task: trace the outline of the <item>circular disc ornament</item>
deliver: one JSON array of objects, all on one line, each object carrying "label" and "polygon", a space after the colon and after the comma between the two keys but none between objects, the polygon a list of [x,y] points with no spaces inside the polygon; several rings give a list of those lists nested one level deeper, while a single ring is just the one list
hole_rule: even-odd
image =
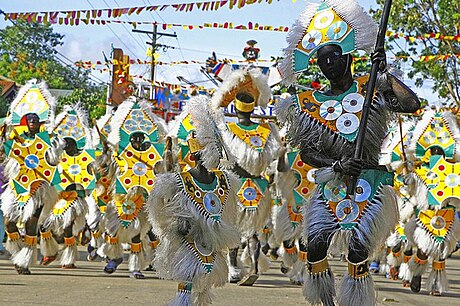
[{"label": "circular disc ornament", "polygon": [[446,131],[442,131],[438,134],[437,138],[439,143],[443,144],[447,144],[450,140],[451,139],[451,135]]},{"label": "circular disc ornament", "polygon": [[357,93],[351,93],[347,95],[346,95],[342,102],[343,109],[348,112],[352,113],[356,113],[361,111],[363,107],[364,101],[364,97],[361,95]]},{"label": "circular disc ornament", "polygon": [[372,189],[370,183],[363,179],[358,179],[355,191],[355,201],[358,202],[363,202],[368,200],[372,192]]},{"label": "circular disc ornament", "polygon": [[129,215],[133,214],[135,211],[136,207],[135,203],[129,200],[125,201],[127,202],[123,202],[122,206],[122,210],[124,214]]},{"label": "circular disc ornament", "polygon": [[337,21],[330,26],[327,32],[327,36],[332,40],[338,40],[342,38],[346,33],[348,29],[348,25],[345,22],[341,21]]},{"label": "circular disc ornament", "polygon": [[196,240],[194,242],[195,247],[199,253],[200,253],[204,256],[209,256],[212,254],[212,250],[204,241]]},{"label": "circular disc ornament", "polygon": [[139,122],[144,119],[144,115],[142,111],[138,110],[133,110],[131,114],[132,119],[137,122]]},{"label": "circular disc ornament", "polygon": [[257,192],[256,192],[255,188],[251,187],[246,187],[243,191],[243,196],[246,200],[251,201],[255,200],[257,196]]},{"label": "circular disc ornament", "polygon": [[309,51],[317,47],[321,42],[323,36],[321,32],[313,30],[306,34],[302,40],[302,47],[307,50]]},{"label": "circular disc ornament", "polygon": [[24,163],[27,168],[32,169],[36,169],[39,165],[39,159],[36,155],[32,154],[29,155],[24,158]]},{"label": "circular disc ornament", "polygon": [[133,173],[138,176],[142,176],[146,174],[147,172],[147,166],[142,162],[136,162],[133,166]]},{"label": "circular disc ornament", "polygon": [[74,175],[78,175],[81,171],[82,170],[80,165],[76,164],[74,164],[69,167],[69,172],[70,174],[76,176]]},{"label": "circular disc ornament", "polygon": [[460,177],[458,174],[452,173],[454,174],[449,174],[445,179],[445,184],[450,188],[454,188],[460,185]]},{"label": "circular disc ornament", "polygon": [[333,22],[334,18],[335,17],[333,12],[331,10],[327,10],[318,14],[317,15],[314,19],[314,24],[315,28],[320,29],[324,29],[329,26]]},{"label": "circular disc ornament", "polygon": [[139,127],[144,131],[148,133],[153,127],[153,125],[151,121],[147,120],[143,120],[139,123]]},{"label": "circular disc ornament", "polygon": [[446,222],[444,218],[440,216],[435,216],[431,219],[430,223],[433,228],[437,230],[441,230],[445,228],[446,224]]},{"label": "circular disc ornament", "polygon": [[424,134],[423,138],[424,142],[428,144],[432,144],[435,143],[437,138],[435,133],[432,131],[428,131],[428,132]]},{"label": "circular disc ornament", "polygon": [[311,169],[307,172],[307,176],[306,176],[308,181],[314,183],[315,183],[315,173],[317,169]]},{"label": "circular disc ornament", "polygon": [[339,181],[330,181],[324,186],[323,193],[325,197],[328,201],[334,202],[338,202],[342,200],[346,197],[346,192],[347,188],[345,184],[343,182]]},{"label": "circular disc ornament", "polygon": [[29,103],[35,103],[38,99],[39,96],[37,92],[35,91],[29,91],[26,96],[26,101]]},{"label": "circular disc ornament", "polygon": [[262,142],[261,138],[257,136],[254,136],[250,137],[250,142],[252,146],[257,147],[261,147],[263,143]]},{"label": "circular disc ornament", "polygon": [[319,112],[321,117],[329,121],[337,119],[342,113],[343,109],[341,103],[332,99],[321,104]]},{"label": "circular disc ornament", "polygon": [[132,132],[136,131],[138,126],[137,122],[131,119],[129,119],[125,121],[124,126],[124,127],[127,131]]},{"label": "circular disc ornament", "polygon": [[214,215],[219,213],[221,211],[221,207],[222,207],[220,199],[213,193],[209,192],[210,193],[206,193],[203,200],[204,206],[205,208],[209,213]]},{"label": "circular disc ornament", "polygon": [[345,113],[338,118],[336,122],[336,126],[338,131],[344,134],[351,134],[358,130],[359,126],[359,119],[356,115],[349,113]]},{"label": "circular disc ornament", "polygon": [[359,208],[357,204],[349,199],[345,199],[339,203],[338,204],[336,208],[336,214],[337,218],[342,222],[347,223],[354,222],[359,215]]}]

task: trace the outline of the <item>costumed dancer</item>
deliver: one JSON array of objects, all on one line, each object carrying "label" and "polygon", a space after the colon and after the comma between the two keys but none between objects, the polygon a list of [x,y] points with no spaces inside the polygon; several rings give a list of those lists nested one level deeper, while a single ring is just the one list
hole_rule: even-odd
[{"label": "costumed dancer", "polygon": [[96,180],[96,187],[93,191],[90,197],[87,198],[88,203],[92,203],[89,207],[86,217],[86,222],[91,233],[91,238],[87,248],[88,253],[87,258],[88,261],[93,261],[99,256],[105,256],[98,253],[104,241],[103,233],[105,228],[105,214],[108,203],[112,200],[111,183],[111,179],[115,176],[116,164],[112,157],[112,152],[110,147],[107,142],[107,138],[111,131],[111,127],[110,122],[117,108],[114,107],[106,114],[94,122],[92,133],[93,144],[96,151],[96,168],[95,172]]},{"label": "costumed dancer", "polygon": [[448,290],[448,281],[446,271],[446,258],[455,250],[457,242],[460,238],[460,222],[456,216],[460,202],[460,131],[455,117],[448,108],[442,109],[429,109],[425,111],[421,120],[417,123],[410,148],[410,156],[414,163],[414,171],[408,183],[412,191],[411,195],[415,197],[414,216],[406,223],[405,232],[410,242],[417,247],[417,251],[409,262],[409,268],[411,276],[411,282],[410,287],[413,292],[419,292],[421,288],[421,280],[431,258],[432,268],[426,284],[428,292],[433,295],[440,295]]},{"label": "costumed dancer", "polygon": [[118,266],[123,260],[123,252],[122,243],[130,243],[129,270],[133,279],[145,278],[140,271],[144,268],[145,260],[145,253],[142,242],[150,228],[144,205],[149,193],[154,188],[154,180],[156,173],[164,172],[162,162],[165,143],[159,143],[163,140],[165,133],[163,122],[151,110],[151,105],[143,101],[137,101],[135,97],[130,97],[120,105],[111,121],[111,131],[108,137],[108,142],[113,148],[113,157],[117,164],[115,177],[111,178],[112,184],[112,200],[107,206],[105,216],[105,242],[101,248],[101,253],[110,259],[104,270],[108,274],[114,273]]},{"label": "costumed dancer", "polygon": [[[337,299],[339,305],[372,305],[376,304],[373,282],[368,269],[368,259],[372,253],[388,236],[398,220],[398,213],[395,195],[392,187],[394,175],[378,164],[378,157],[392,111],[415,112],[419,107],[419,101],[413,92],[388,72],[381,73],[377,83],[377,90],[373,97],[363,147],[363,160],[353,159],[369,76],[353,78],[351,70],[352,58],[351,52],[358,50],[370,51],[375,44],[377,28],[374,22],[355,1],[328,0],[319,4],[311,3],[297,21],[288,36],[289,45],[285,51],[285,59],[280,68],[286,84],[291,85],[299,73],[307,70],[312,56],[316,53],[318,66],[323,74],[329,81],[329,89],[325,91],[307,91],[280,102],[274,107],[278,118],[287,128],[287,137],[292,145],[299,147],[302,161],[319,169],[315,173],[317,188],[303,209],[304,225],[303,235],[308,244],[307,261],[307,274],[302,292],[309,303],[314,304],[334,305],[335,290],[334,277],[327,260],[328,250],[332,243],[345,253],[348,264],[348,272],[342,280]],[[347,195],[347,188],[351,177],[358,177],[354,197]],[[384,64],[379,68],[384,68],[385,54],[382,49],[372,55],[372,60]]]},{"label": "costumed dancer", "polygon": [[[89,210],[89,205],[96,206],[90,195],[95,187],[96,179],[94,174],[96,157],[95,152],[92,148],[91,131],[88,123],[86,111],[79,105],[73,105],[64,107],[63,112],[56,116],[55,125],[53,131],[57,138],[65,142],[65,146],[58,169],[62,179],[60,183],[55,186],[58,191],[58,199],[53,208],[51,213],[41,228],[41,249],[47,248],[50,254],[48,234],[50,230],[54,233],[59,235],[63,234],[65,247],[62,252],[60,262],[63,268],[69,269],[76,268],[75,263],[78,256],[76,237],[86,226],[86,216]],[[57,249],[56,252],[42,261],[42,264],[48,264],[57,256]]]},{"label": "costumed dancer", "polygon": [[270,99],[271,91],[267,83],[267,78],[258,68],[245,68],[233,72],[221,85],[213,97],[213,107],[217,109],[228,106],[233,100],[238,122],[225,122],[223,112],[219,111],[221,118],[219,124],[223,136],[223,140],[235,159],[233,170],[241,179],[237,194],[240,206],[238,212],[237,223],[242,235],[243,241],[247,242],[247,252],[251,261],[251,272],[242,278],[241,266],[237,262],[237,256],[238,248],[231,249],[229,253],[230,267],[229,282],[236,282],[240,285],[252,285],[257,279],[260,272],[269,268],[268,258],[260,252],[261,247],[257,233],[262,229],[269,219],[271,211],[271,197],[268,188],[268,181],[261,175],[271,163],[278,158],[280,143],[278,129],[274,123],[256,123],[251,120],[251,114],[256,106],[265,107]]},{"label": "costumed dancer", "polygon": [[157,176],[154,189],[149,196],[148,205],[149,215],[154,231],[161,239],[154,262],[155,266],[161,277],[179,282],[177,295],[168,305],[207,305],[211,303],[210,288],[226,284],[228,271],[225,255],[228,249],[233,247],[239,243],[239,233],[234,224],[236,219],[237,199],[235,187],[239,185],[239,180],[235,175],[227,171],[218,169],[222,148],[219,133],[209,110],[209,98],[202,96],[190,98],[184,111],[191,116],[194,126],[193,132],[189,133],[188,146],[196,165],[187,171],[161,174]]},{"label": "costumed dancer", "polygon": [[[281,150],[282,154],[278,161],[277,172],[275,177],[276,187],[279,192],[281,203],[274,224],[274,234],[279,243],[282,243],[284,249],[282,265],[281,271],[288,274],[291,282],[298,285],[303,284],[303,276],[305,272],[305,263],[307,255],[307,247],[305,242],[301,239],[302,225],[302,208],[314,190],[315,187],[314,176],[315,169],[302,161],[298,149],[293,149],[289,147]],[[299,249],[297,248],[298,243]]]},{"label": "costumed dancer", "polygon": [[415,118],[398,116],[398,120],[395,120],[383,142],[381,151],[380,164],[387,165],[387,168],[395,172],[394,181],[394,187],[397,197],[400,219],[395,229],[387,239],[386,244],[388,248],[387,262],[389,269],[388,273],[391,279],[395,280],[401,278],[404,287],[408,287],[410,282],[410,275],[408,267],[408,263],[412,256],[412,246],[408,240],[404,229],[407,222],[413,215],[413,205],[414,198],[410,193],[409,187],[405,182],[407,175],[413,171],[413,163],[408,160],[408,147],[411,141],[415,125]]},{"label": "costumed dancer", "polygon": [[[4,147],[7,158],[4,172],[9,181],[9,185],[1,196],[3,210],[5,217],[5,224],[8,237],[6,247],[12,256],[12,260],[19,274],[30,274],[29,265],[36,263],[38,226],[41,226],[51,210],[57,199],[57,191],[53,186],[61,182],[57,167],[64,144],[60,142],[58,138],[51,139],[49,134],[51,130],[49,124],[54,122],[54,110],[56,103],[54,99],[48,91],[45,82],[37,84],[36,80],[32,80],[22,87],[10,108],[10,115],[7,119],[8,128],[7,133],[12,140],[5,142]],[[48,255],[46,247],[42,248],[43,256],[55,255],[54,250],[57,250],[57,244],[49,231],[43,239],[47,239],[52,252]],[[17,227],[18,222],[25,224],[25,236],[23,241]]]}]

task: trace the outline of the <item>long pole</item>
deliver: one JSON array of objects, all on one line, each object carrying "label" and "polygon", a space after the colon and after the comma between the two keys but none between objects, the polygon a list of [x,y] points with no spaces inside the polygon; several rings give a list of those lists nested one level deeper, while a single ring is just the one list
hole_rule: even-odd
[{"label": "long pole", "polygon": [[[354,159],[362,159],[362,155],[364,146],[364,142],[367,126],[370,109],[374,94],[374,90],[376,85],[377,76],[380,64],[380,61],[374,61],[372,64],[365,100],[364,102],[360,124],[356,141],[356,145],[354,155]],[[384,4],[381,20],[375,46],[375,51],[384,48],[385,36],[392,3],[392,0],[386,0]],[[352,176],[348,185],[347,194],[354,195],[355,193],[357,178]]]},{"label": "long pole", "polygon": [[157,34],[157,26],[156,22],[153,26],[152,45],[151,63],[150,78],[151,85],[150,98],[152,101],[154,98],[154,90],[155,70],[155,58],[154,58],[156,50]]}]

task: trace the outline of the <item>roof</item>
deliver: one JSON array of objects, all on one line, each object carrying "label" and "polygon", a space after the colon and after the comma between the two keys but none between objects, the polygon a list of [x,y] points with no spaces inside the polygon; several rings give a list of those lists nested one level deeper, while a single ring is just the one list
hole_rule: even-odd
[{"label": "roof", "polygon": [[1,96],[3,96],[9,92],[9,91],[15,87],[15,82],[6,81],[0,80],[1,94]]}]

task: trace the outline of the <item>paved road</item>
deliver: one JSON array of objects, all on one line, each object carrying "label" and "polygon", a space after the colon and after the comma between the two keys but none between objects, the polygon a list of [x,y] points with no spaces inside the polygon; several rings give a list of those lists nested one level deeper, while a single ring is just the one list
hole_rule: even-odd
[{"label": "paved road", "polygon": [[[47,267],[33,267],[31,276],[17,275],[8,259],[3,256],[0,260],[0,305],[127,305],[132,303],[154,305],[162,305],[174,296],[176,288],[176,283],[169,281],[159,280],[154,272],[145,272],[146,280],[130,280],[126,263],[122,264],[117,272],[112,275],[105,275],[102,271],[104,264],[100,262],[88,262],[83,260],[77,262],[78,269],[72,270],[64,270],[54,263]],[[256,305],[306,305],[299,286],[291,285],[286,277],[282,275],[279,269],[280,261],[274,261],[270,270],[261,276],[253,287],[240,287],[233,284],[228,284],[223,288],[215,289],[214,305],[233,306]],[[450,279],[451,291],[440,297],[429,296],[424,289],[420,294],[412,294],[408,288],[403,288],[399,282],[386,279],[383,275],[374,275],[379,305],[418,305],[422,306],[443,305],[458,305],[460,300],[460,253],[448,259],[447,264]],[[331,262],[338,282],[347,268],[345,264],[334,258]],[[79,256],[82,260],[85,255],[82,248]]]}]

